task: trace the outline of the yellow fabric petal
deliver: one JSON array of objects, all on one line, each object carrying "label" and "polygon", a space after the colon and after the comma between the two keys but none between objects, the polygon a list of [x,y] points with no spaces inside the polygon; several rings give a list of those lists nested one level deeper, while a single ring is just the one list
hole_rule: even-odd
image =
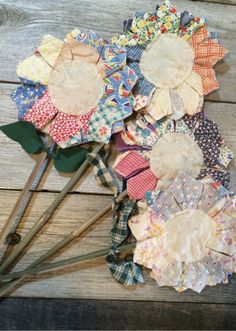
[{"label": "yellow fabric petal", "polygon": [[193,115],[198,112],[202,102],[202,98],[190,85],[185,82],[178,88],[178,92],[181,97],[182,98],[186,114]]},{"label": "yellow fabric petal", "polygon": [[148,105],[147,109],[149,113],[156,121],[168,115],[172,115],[172,105],[169,90],[167,89],[156,89],[153,96],[149,106]]},{"label": "yellow fabric petal", "polygon": [[203,89],[201,77],[200,75],[193,71],[192,71],[190,75],[185,80],[186,83],[190,86],[201,96],[203,96]]},{"label": "yellow fabric petal", "polygon": [[40,45],[37,50],[46,62],[52,66],[54,66],[56,60],[59,54],[64,43],[60,40],[50,35],[45,35],[42,39]]},{"label": "yellow fabric petal", "polygon": [[52,67],[56,60],[60,52],[63,42],[54,37],[49,35],[45,35],[42,40],[38,48],[36,53],[31,56],[20,62],[17,68],[17,76],[40,83],[46,85],[48,82],[49,76],[52,70]]},{"label": "yellow fabric petal", "polygon": [[65,40],[64,38],[65,42],[68,42],[72,40],[70,39],[75,39],[73,38],[81,33],[81,31],[77,28],[75,28],[75,29],[68,33],[65,38]]}]

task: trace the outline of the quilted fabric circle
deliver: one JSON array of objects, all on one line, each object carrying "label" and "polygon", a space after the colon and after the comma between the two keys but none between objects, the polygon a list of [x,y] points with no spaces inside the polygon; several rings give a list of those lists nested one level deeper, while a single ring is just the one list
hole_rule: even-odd
[{"label": "quilted fabric circle", "polygon": [[[146,79],[159,88],[174,88],[179,86],[190,74],[192,70],[193,65],[194,55],[193,51],[188,42],[184,40],[177,35],[169,33],[158,35],[146,48],[143,52],[140,61],[140,67],[141,71]],[[166,51],[168,48],[168,54]]]},{"label": "quilted fabric circle", "polygon": [[126,50],[122,47],[110,44],[100,38],[92,31],[85,33],[75,29],[67,35],[64,42],[50,35],[44,36],[34,54],[18,64],[17,73],[23,84],[11,95],[18,106],[20,119],[32,122],[37,129],[49,133],[55,142],[63,148],[77,144],[95,141],[106,143],[109,141],[111,134],[122,128],[124,119],[132,114],[133,97],[131,91],[137,79],[136,73],[126,65]]},{"label": "quilted fabric circle", "polygon": [[156,120],[160,119],[165,116],[170,116],[176,120],[182,117],[186,114],[193,115],[201,110],[203,103],[203,97],[219,87],[213,67],[217,62],[223,58],[227,51],[219,42],[215,33],[211,33],[207,30],[205,18],[195,17],[187,11],[180,13],[170,4],[169,0],[165,0],[161,6],[157,6],[157,10],[153,12],[148,12],[140,11],[136,12],[133,18],[124,22],[124,32],[112,38],[112,43],[127,47],[127,59],[128,63],[138,76],[138,81],[134,92],[136,100],[135,110],[146,107],[151,116]]},{"label": "quilted fabric circle", "polygon": [[162,178],[162,180],[169,180],[175,177],[180,170],[184,171],[193,177],[196,178],[200,172],[204,162],[202,150],[192,136],[180,133],[171,132],[164,135],[159,139],[158,143],[154,145],[150,154],[150,168],[154,175],[158,178]]},{"label": "quilted fabric circle", "polygon": [[160,192],[154,192],[156,196],[147,210],[140,214],[131,218],[129,222],[130,229],[137,240],[134,256],[134,262],[151,269],[151,275],[156,281],[159,286],[172,286],[179,292],[190,289],[200,293],[206,285],[214,286],[220,283],[227,283],[229,274],[236,272],[236,219],[235,196],[231,197],[225,188],[216,183],[207,183],[196,180],[181,171],[171,184],[164,190]]}]

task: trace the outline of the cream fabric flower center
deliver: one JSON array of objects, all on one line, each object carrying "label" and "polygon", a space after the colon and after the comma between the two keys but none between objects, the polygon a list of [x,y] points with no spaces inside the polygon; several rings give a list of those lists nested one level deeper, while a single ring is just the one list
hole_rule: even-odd
[{"label": "cream fabric flower center", "polygon": [[48,86],[49,94],[55,106],[58,110],[68,114],[81,115],[86,113],[96,106],[103,94],[103,85],[104,87],[103,79],[96,65],[85,61],[80,58],[74,60],[68,59],[57,65],[50,75]]},{"label": "cream fabric flower center", "polygon": [[215,234],[215,228],[213,224],[212,220],[207,214],[200,210],[194,209],[188,209],[181,212],[174,214],[171,219],[166,222],[163,228],[163,234],[160,239],[161,243],[163,247],[168,253],[172,258],[178,261],[186,263],[192,263],[201,260],[206,254],[208,250],[207,245],[208,240]]},{"label": "cream fabric flower center", "polygon": [[194,52],[189,43],[181,38],[175,34],[169,33],[163,33],[158,36],[154,41],[150,43],[144,51],[140,61],[140,65],[141,71],[145,78],[152,83],[157,87],[162,88],[174,88],[180,85],[190,74],[192,70],[194,59]]},{"label": "cream fabric flower center", "polygon": [[169,180],[173,178],[177,175],[180,170],[185,172],[194,178],[196,178],[200,172],[202,166],[204,161],[202,151],[196,142],[191,136],[183,134],[177,133],[167,133],[159,139],[157,143],[153,147],[150,157],[150,167],[153,173],[160,179],[164,181]]}]

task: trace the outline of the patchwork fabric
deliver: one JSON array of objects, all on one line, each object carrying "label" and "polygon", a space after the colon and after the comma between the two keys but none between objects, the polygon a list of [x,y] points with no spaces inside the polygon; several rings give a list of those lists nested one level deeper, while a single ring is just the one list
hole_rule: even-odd
[{"label": "patchwork fabric", "polygon": [[236,220],[235,197],[217,183],[209,182],[199,182],[181,171],[168,188],[162,191],[157,191],[153,204],[144,212],[131,218],[129,222],[130,229],[138,241],[134,253],[134,261],[152,270],[150,275],[156,280],[159,286],[171,286],[180,292],[190,288],[199,293],[207,285],[213,286],[222,283],[228,283],[230,274],[236,271]]},{"label": "patchwork fabric", "polygon": [[[43,37],[40,44],[34,54],[19,64],[17,72],[24,85],[17,89],[13,95],[13,99],[19,108],[19,117],[24,120],[32,122],[38,129],[50,134],[55,141],[63,148],[77,144],[95,141],[108,143],[114,127],[117,131],[116,121],[120,123],[126,118],[132,114],[132,108],[134,101],[131,91],[138,78],[132,69],[126,65],[126,50],[116,45],[108,43],[99,37],[92,31],[85,33],[75,29],[66,36],[64,42],[49,35]],[[91,98],[91,94],[95,92],[87,78],[95,76],[93,83],[99,80],[101,89],[94,96],[95,104],[87,110],[88,102]],[[81,85],[80,77],[84,77],[83,88],[75,88]],[[77,93],[83,90],[83,96]]]},{"label": "patchwork fabric", "polygon": [[[203,96],[213,91],[219,87],[213,67],[219,60],[223,58],[227,51],[219,42],[214,33],[209,33],[206,27],[206,23],[204,18],[195,17],[187,11],[180,13],[172,6],[169,0],[165,0],[161,6],[157,6],[157,12],[137,12],[132,19],[124,21],[124,33],[118,35],[112,38],[112,43],[127,47],[127,63],[134,71],[138,77],[138,80],[134,90],[134,93],[137,100],[135,111],[146,107],[151,116],[156,120],[166,116],[170,116],[177,121],[186,114],[192,115],[201,111],[203,103]],[[157,72],[160,74],[152,76],[153,72]],[[181,60],[178,55],[181,48]],[[176,39],[171,42],[167,39]],[[164,43],[162,48],[160,49],[162,42]],[[157,102],[152,102],[154,98]]]},{"label": "patchwork fabric", "polygon": [[[197,114],[193,116],[187,116],[177,121],[168,119],[161,121],[155,121],[144,113],[144,115],[139,115],[136,120],[129,121],[126,126],[126,130],[116,135],[116,141],[119,151],[127,151],[118,157],[113,167],[116,173],[122,177],[127,183],[127,190],[130,198],[139,200],[144,199],[147,192],[152,191],[156,188],[161,189],[166,188],[179,171],[183,170],[190,175],[200,179],[210,176],[217,182],[229,189],[229,181],[230,177],[227,168],[229,163],[233,158],[233,154],[225,145],[222,137],[220,133],[219,126],[205,117],[204,114]],[[162,139],[169,140],[169,147],[164,148],[160,148]],[[184,137],[186,137],[186,146],[192,146],[190,151],[185,150],[184,141]],[[181,138],[182,143],[178,145],[178,141],[177,137]],[[189,162],[193,159],[192,163]]]}]

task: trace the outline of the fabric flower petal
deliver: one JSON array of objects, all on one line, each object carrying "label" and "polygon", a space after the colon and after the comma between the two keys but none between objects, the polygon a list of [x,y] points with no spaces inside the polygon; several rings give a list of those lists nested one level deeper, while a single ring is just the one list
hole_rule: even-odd
[{"label": "fabric flower petal", "polygon": [[18,117],[19,119],[23,119],[23,118],[29,109],[30,110],[38,99],[43,96],[44,93],[46,88],[44,85],[40,85],[22,84],[13,92],[11,96],[13,101],[15,102],[18,109]]},{"label": "fabric flower petal", "polygon": [[31,122],[35,125],[35,127],[39,129],[43,129],[52,119],[57,113],[58,111],[52,102],[47,90],[46,89],[42,97],[37,100],[31,109],[27,112],[23,119],[23,120]]},{"label": "fabric flower petal", "polygon": [[203,88],[203,94],[206,95],[215,90],[219,88],[219,83],[217,79],[216,78],[215,71],[210,67],[202,67],[198,65],[194,65],[193,68],[193,70],[201,76]]},{"label": "fabric flower petal", "polygon": [[168,89],[156,89],[151,100],[150,104],[147,108],[147,109],[149,113],[156,121],[164,117],[172,114],[172,105],[171,100],[170,93]]},{"label": "fabric flower petal", "polygon": [[157,177],[154,175],[150,169],[147,169],[133,176],[127,180],[127,188],[128,194],[130,198],[136,200],[143,199],[145,198],[145,194],[147,191],[151,191],[155,189],[158,181]]},{"label": "fabric flower petal", "polygon": [[149,167],[149,163],[143,158],[138,154],[135,152],[127,152],[120,157],[118,158],[113,167],[115,171],[126,179],[131,176],[137,173],[138,171],[147,169]]},{"label": "fabric flower petal", "polygon": [[47,85],[49,77],[53,69],[53,66],[62,46],[62,42],[56,38],[50,35],[45,35],[42,39],[40,44],[38,48],[34,54],[23,61],[18,65],[17,70],[17,75],[20,77],[36,82],[40,83],[44,85]]},{"label": "fabric flower petal", "polygon": [[80,133],[80,128],[77,120],[77,116],[75,115],[71,115],[60,112],[59,112],[54,119],[51,125],[50,124],[49,132],[52,137],[53,137],[54,141],[58,142],[58,143],[69,140],[69,138],[75,135],[79,135]]},{"label": "fabric flower petal", "polygon": [[207,39],[196,45],[194,49],[195,53],[195,64],[198,65],[205,67],[211,67],[213,66],[224,57],[227,52],[227,51],[224,47],[220,45],[217,39]]}]

